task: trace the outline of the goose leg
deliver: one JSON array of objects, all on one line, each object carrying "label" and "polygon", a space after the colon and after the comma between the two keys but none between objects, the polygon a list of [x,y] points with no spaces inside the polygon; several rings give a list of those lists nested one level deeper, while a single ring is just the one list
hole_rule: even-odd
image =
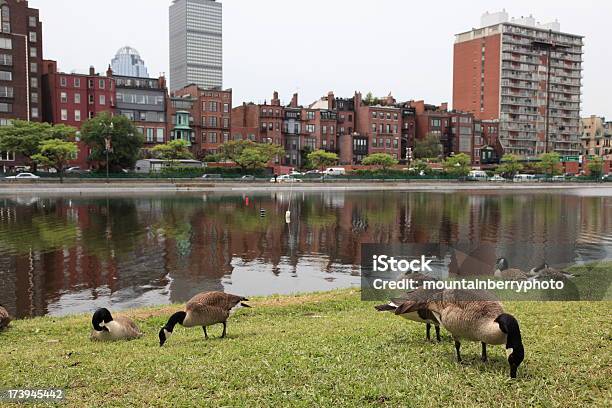
[{"label": "goose leg", "polygon": [[208,339],[208,336],[206,326],[202,326],[204,332],[205,338],[206,339]]},{"label": "goose leg", "polygon": [[459,341],[455,340],[455,346],[457,357],[457,361],[459,362],[463,361],[461,359],[460,351],[461,343]]},{"label": "goose leg", "polygon": [[487,362],[487,354],[486,343],[482,342],[482,350],[481,361],[483,362]]},{"label": "goose leg", "polygon": [[431,340],[430,333],[431,325],[430,323],[426,323],[426,340],[429,341]]},{"label": "goose leg", "polygon": [[437,325],[435,327],[436,335],[436,339],[439,343],[441,340],[440,331],[440,327]]},{"label": "goose leg", "polygon": [[222,321],[223,325],[223,331],[221,337],[222,338],[224,338],[226,335],[226,327],[227,325],[225,320],[223,323]]}]

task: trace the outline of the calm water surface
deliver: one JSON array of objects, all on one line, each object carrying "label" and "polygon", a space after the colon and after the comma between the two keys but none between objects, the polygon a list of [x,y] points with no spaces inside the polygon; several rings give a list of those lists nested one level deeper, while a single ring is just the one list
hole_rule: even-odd
[{"label": "calm water surface", "polygon": [[[0,196],[0,302],[15,316],[56,315],[91,311],[100,306],[110,306],[114,310],[140,306],[184,301],[202,290],[222,290],[244,295],[257,295],[325,290],[359,284],[360,243],[461,242],[482,242],[494,245],[498,256],[520,259],[516,243],[543,247],[549,262],[567,264],[577,261],[612,257],[612,190],[574,190],[567,194],[532,192],[458,192],[440,193],[418,192],[278,192],[251,194],[192,193],[116,196]],[[285,212],[290,207],[292,215],[291,224],[285,223]]]}]

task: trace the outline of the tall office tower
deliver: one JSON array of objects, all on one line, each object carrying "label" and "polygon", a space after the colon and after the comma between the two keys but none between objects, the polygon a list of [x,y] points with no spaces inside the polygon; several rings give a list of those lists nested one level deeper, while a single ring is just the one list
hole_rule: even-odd
[{"label": "tall office tower", "polygon": [[499,139],[505,152],[527,157],[533,157],[545,152],[556,152],[562,155],[571,156],[580,154],[580,104],[582,69],[582,36],[561,32],[559,22],[540,24],[531,16],[518,19],[509,19],[506,11],[482,15],[480,27],[456,35],[454,48],[453,83],[453,109],[470,112],[480,119],[499,120]]},{"label": "tall office tower", "polygon": [[170,8],[169,18],[170,48],[170,87],[172,91],[194,84],[203,89],[222,89],[222,4],[214,0],[174,0]]},{"label": "tall office tower", "polygon": [[145,78],[150,78],[145,64],[137,50],[128,46],[124,46],[118,50],[111,62],[111,67],[115,75],[136,77]]}]

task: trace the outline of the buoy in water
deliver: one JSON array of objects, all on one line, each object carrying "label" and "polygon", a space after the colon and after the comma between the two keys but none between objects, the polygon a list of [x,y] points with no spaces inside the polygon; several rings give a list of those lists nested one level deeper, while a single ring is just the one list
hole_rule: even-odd
[{"label": "buoy in water", "polygon": [[291,220],[291,214],[290,210],[287,210],[285,214],[285,219],[287,224],[289,224]]}]

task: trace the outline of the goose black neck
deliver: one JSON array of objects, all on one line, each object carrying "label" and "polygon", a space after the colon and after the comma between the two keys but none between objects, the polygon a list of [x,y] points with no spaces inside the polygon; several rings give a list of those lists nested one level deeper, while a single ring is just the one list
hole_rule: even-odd
[{"label": "goose black neck", "polygon": [[174,313],[169,319],[164,328],[169,332],[172,332],[174,328],[177,323],[182,325],[186,316],[186,312],[182,311],[181,311]]},{"label": "goose black neck", "polygon": [[517,320],[511,314],[504,313],[500,315],[494,320],[499,324],[501,330],[507,335],[506,348],[513,348],[513,349],[518,347],[522,348],[522,339],[519,324]]}]

